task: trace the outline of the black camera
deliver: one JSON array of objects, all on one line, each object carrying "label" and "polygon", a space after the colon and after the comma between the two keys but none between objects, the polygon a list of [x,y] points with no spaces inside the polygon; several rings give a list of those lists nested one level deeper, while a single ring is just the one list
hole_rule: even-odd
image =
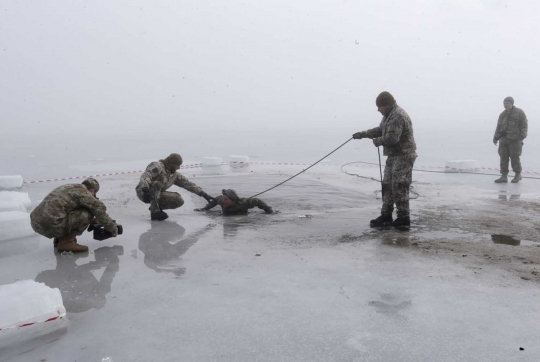
[{"label": "black camera", "polygon": [[[90,224],[87,230],[89,232],[93,231],[93,239],[96,240],[100,241],[105,240],[111,237],[112,237],[112,235],[109,231],[105,230],[103,225],[99,224]],[[118,233],[119,236],[123,233],[123,229],[122,225],[117,225]]]}]

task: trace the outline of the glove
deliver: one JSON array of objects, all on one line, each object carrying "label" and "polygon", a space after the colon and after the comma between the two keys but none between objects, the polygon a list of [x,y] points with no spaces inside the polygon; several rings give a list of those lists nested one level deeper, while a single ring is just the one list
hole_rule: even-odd
[{"label": "glove", "polygon": [[362,139],[363,137],[362,132],[358,132],[353,134],[353,139]]},{"label": "glove", "polygon": [[373,144],[377,147],[378,147],[383,145],[383,141],[382,137],[377,138],[373,139]]},{"label": "glove", "polygon": [[493,144],[496,145],[497,145],[498,141],[498,139],[497,138],[493,138]]},{"label": "glove", "polygon": [[142,190],[143,198],[143,202],[146,203],[151,203],[152,199],[152,197],[149,188],[143,188]]},{"label": "glove", "polygon": [[214,201],[214,198],[210,196],[204,192],[202,192],[199,196],[203,197],[209,204],[211,202]]},{"label": "glove", "polygon": [[273,213],[273,209],[270,207],[268,207],[264,209],[265,213],[267,214],[271,214]]}]

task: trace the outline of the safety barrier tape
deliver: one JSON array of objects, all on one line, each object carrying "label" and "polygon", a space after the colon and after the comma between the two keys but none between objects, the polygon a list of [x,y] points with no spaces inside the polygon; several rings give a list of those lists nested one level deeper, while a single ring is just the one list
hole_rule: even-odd
[{"label": "safety barrier tape", "polygon": [[[130,171],[108,173],[91,175],[74,176],[72,177],[39,180],[27,181],[23,181],[24,184],[32,184],[50,182],[83,179],[91,177],[100,177],[120,175],[144,172],[146,170],[136,170]],[[221,162],[221,165],[237,165],[241,167],[247,167],[250,165],[268,165],[291,166],[310,166],[310,164],[303,163],[283,162],[252,161],[249,162],[233,161],[228,162]],[[454,170],[460,172],[473,172],[480,170],[501,171],[497,168],[475,167],[477,168],[458,168],[446,166],[416,166],[417,168]],[[202,167],[202,163],[181,166],[180,169],[193,169]],[[540,175],[540,172],[528,171],[521,171],[524,174]],[[324,163],[319,166],[339,166],[341,165]],[[374,166],[378,166],[378,164],[366,162],[362,163]]]},{"label": "safety barrier tape", "polygon": [[7,327],[0,328],[0,331],[25,327],[31,326],[37,324],[49,322],[56,320],[63,319],[61,318],[65,317],[65,314],[61,314],[61,315],[56,316],[48,319],[34,322],[26,323],[24,324]]}]

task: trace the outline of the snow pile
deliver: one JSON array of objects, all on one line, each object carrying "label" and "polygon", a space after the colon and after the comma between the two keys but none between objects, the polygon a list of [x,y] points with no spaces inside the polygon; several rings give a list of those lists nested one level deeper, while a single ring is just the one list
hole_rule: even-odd
[{"label": "snow pile", "polygon": [[[27,324],[45,321],[52,318],[61,317],[65,316],[66,312],[60,292],[57,288],[51,288],[42,283],[39,283],[32,280],[24,280],[9,284],[0,286],[0,317],[0,329]],[[32,328],[30,326],[18,328]]]},{"label": "snow pile", "polygon": [[10,176],[0,176],[0,189],[4,189],[21,188],[23,184],[23,179],[21,175],[14,175]]},{"label": "snow pile", "polygon": [[203,157],[202,160],[202,173],[205,174],[221,174],[223,173],[222,166],[221,166],[223,161],[222,158],[216,157]]},{"label": "snow pile", "polygon": [[476,160],[451,160],[447,162],[446,163],[445,172],[451,173],[468,172],[476,172],[480,169],[478,169],[478,165]]},{"label": "snow pile", "polygon": [[17,211],[6,211],[4,212],[0,212],[0,241],[8,240],[32,235],[35,234],[30,224],[30,216],[27,212]]},{"label": "snow pile", "polygon": [[31,201],[29,197],[28,193],[19,192],[13,191],[0,191],[0,211],[26,211],[31,205]]},{"label": "snow pile", "polygon": [[231,171],[235,172],[236,171],[248,171],[249,169],[250,163],[249,165],[250,160],[248,156],[241,156],[231,155],[230,158],[230,167]]}]

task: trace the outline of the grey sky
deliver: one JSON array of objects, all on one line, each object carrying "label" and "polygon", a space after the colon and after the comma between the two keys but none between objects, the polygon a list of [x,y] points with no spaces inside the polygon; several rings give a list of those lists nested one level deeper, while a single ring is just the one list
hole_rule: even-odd
[{"label": "grey sky", "polygon": [[211,131],[224,129],[232,125],[242,130],[318,128],[357,130],[376,124],[380,118],[374,106],[374,98],[381,90],[389,90],[412,116],[417,132],[447,127],[449,123],[462,125],[481,124],[490,140],[504,96],[513,95],[517,105],[525,109],[533,128],[540,114],[537,98],[540,93],[540,7],[537,1],[307,1],[5,1],[0,1],[0,103],[1,131],[4,135],[72,133],[84,129],[89,123],[106,128],[108,134],[148,132],[149,125],[185,131],[192,129]]}]

